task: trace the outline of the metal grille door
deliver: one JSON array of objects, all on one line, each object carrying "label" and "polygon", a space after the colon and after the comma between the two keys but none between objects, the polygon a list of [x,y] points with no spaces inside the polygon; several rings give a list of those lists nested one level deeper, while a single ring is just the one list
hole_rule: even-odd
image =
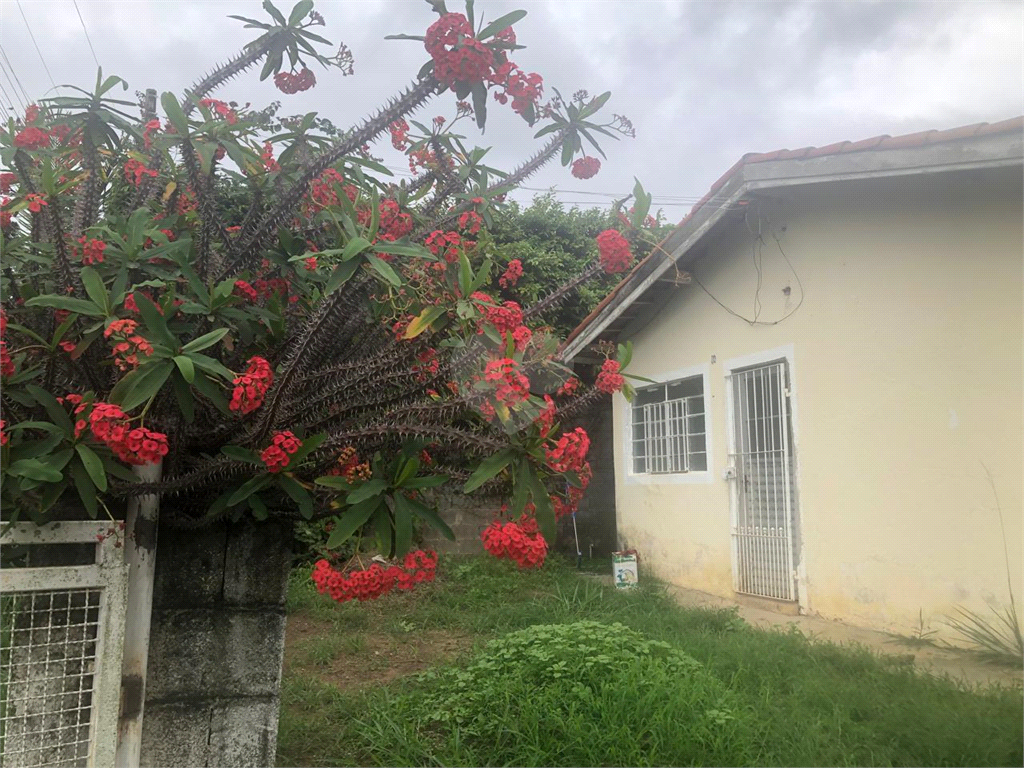
[{"label": "metal grille door", "polygon": [[[7,768],[42,768],[48,766],[113,766],[116,745],[127,570],[118,538],[106,535],[109,524],[89,522],[66,522],[39,526],[17,523],[2,535],[4,562],[0,574],[0,764]],[[86,564],[34,567],[34,562],[45,562],[48,555],[74,546],[76,555],[82,547],[95,553]]]},{"label": "metal grille door", "polygon": [[757,367],[735,371],[730,376],[734,438],[732,460],[735,469],[734,522],[732,530],[734,566],[734,588],[738,592],[788,601],[796,600],[794,549],[794,531],[796,506],[795,479],[790,420],[788,368],[785,360]]}]

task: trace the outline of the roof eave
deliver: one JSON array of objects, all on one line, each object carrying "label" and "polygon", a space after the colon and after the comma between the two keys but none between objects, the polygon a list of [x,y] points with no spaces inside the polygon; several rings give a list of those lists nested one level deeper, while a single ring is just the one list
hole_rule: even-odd
[{"label": "roof eave", "polygon": [[1024,134],[1014,131],[916,147],[772,160],[739,164],[732,169],[732,174],[711,197],[700,204],[661,245],[659,250],[652,252],[572,334],[559,355],[563,360],[570,361],[605,331],[628,306],[638,299],[686,253],[693,249],[730,209],[752,192],[792,186],[823,183],[853,179],[880,178],[1021,165],[1024,154]]}]

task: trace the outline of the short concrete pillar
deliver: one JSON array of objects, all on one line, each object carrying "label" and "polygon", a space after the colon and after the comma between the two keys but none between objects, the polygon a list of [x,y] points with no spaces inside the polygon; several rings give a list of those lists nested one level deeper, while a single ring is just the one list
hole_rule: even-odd
[{"label": "short concrete pillar", "polygon": [[284,522],[221,524],[195,530],[181,530],[162,524],[159,530],[141,751],[141,766],[226,768],[274,765],[284,644],[286,588],[291,556],[292,524]]}]

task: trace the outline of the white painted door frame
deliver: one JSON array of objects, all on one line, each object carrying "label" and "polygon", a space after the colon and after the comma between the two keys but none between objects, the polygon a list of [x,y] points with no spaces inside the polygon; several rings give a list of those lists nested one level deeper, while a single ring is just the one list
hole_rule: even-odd
[{"label": "white painted door frame", "polygon": [[797,396],[793,345],[791,344],[735,358],[725,361],[724,368],[726,391],[726,426],[728,462],[724,475],[730,481],[730,521],[733,580],[735,590],[740,583],[740,555],[736,533],[739,525],[739,512],[743,490],[736,481],[739,473],[736,464],[738,450],[736,421],[734,416],[736,404],[736,393],[734,383],[734,372],[766,365],[776,362],[784,362],[788,378],[788,448],[789,460],[792,464],[790,475],[792,479],[791,499],[788,503],[790,511],[789,532],[792,549],[793,576],[796,601],[801,613],[809,612],[801,519],[804,510],[800,500],[800,452],[798,439]]}]

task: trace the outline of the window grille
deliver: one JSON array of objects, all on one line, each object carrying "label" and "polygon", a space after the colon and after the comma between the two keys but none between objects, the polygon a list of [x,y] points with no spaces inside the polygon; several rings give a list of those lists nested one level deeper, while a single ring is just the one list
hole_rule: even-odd
[{"label": "window grille", "polygon": [[681,473],[707,470],[707,452],[703,376],[696,376],[638,390],[632,409],[632,453],[634,474],[658,474]]}]

